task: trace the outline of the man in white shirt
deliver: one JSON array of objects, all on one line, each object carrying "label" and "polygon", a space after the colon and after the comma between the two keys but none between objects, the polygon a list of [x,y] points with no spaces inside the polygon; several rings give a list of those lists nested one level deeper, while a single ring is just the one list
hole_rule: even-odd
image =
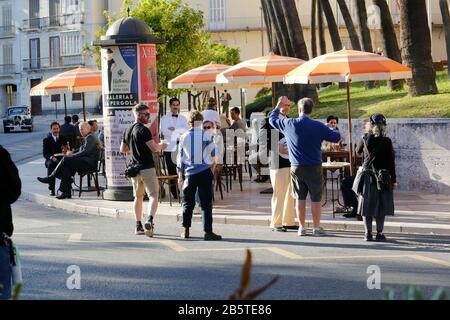
[{"label": "man in white shirt", "polygon": [[[187,131],[189,127],[186,117],[180,114],[180,100],[176,98],[172,98],[170,101],[170,106],[171,112],[169,112],[161,118],[160,130],[167,147],[164,151],[164,155],[167,169],[169,175],[177,175],[176,163],[177,147],[178,142],[181,135]],[[176,186],[172,185],[171,188],[171,192],[174,198],[177,199],[177,195]]]},{"label": "man in white shirt", "polygon": [[201,113],[203,117],[204,121],[209,121],[215,124],[215,129],[220,129],[221,127],[221,121],[219,113],[217,111],[217,103],[215,98],[211,97],[212,98],[209,98],[207,109],[202,112]]}]

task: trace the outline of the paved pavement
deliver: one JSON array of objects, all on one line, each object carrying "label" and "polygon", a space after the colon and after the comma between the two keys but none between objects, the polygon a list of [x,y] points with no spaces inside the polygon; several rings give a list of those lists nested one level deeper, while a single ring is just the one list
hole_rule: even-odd
[{"label": "paved pavement", "polygon": [[[278,233],[256,226],[215,224],[215,231],[223,235],[223,242],[203,242],[200,223],[193,224],[191,240],[179,239],[179,224],[156,218],[156,237],[135,236],[131,220],[74,214],[63,210],[45,207],[21,199],[13,207],[15,227],[14,239],[20,250],[24,282],[21,299],[138,299],[161,300],[167,299],[204,300],[226,299],[239,286],[241,269],[245,256],[245,249],[249,248],[253,255],[251,290],[262,286],[275,276],[280,276],[279,281],[258,298],[263,299],[336,299],[340,300],[363,299],[383,299],[383,289],[393,288],[399,299],[404,285],[411,284],[419,287],[428,299],[439,286],[450,292],[450,237],[397,234],[390,234],[388,243],[369,243],[362,241],[360,233],[348,232],[329,232],[327,237],[298,237],[295,232]],[[367,283],[371,274],[369,267],[380,270],[380,289],[369,290]],[[81,289],[74,289],[78,283]]]},{"label": "paved pavement", "polygon": [[[396,210],[396,216],[387,218],[385,232],[430,234],[443,235],[450,235],[450,199],[446,196],[431,194],[396,192],[395,196]],[[83,193],[81,197],[76,196],[69,200],[58,200],[48,196],[46,186],[36,180],[36,176],[45,176],[46,172],[42,158],[22,165],[19,168],[23,184],[23,198],[52,207],[79,213],[133,219],[132,204],[128,202],[110,202],[97,197],[95,192]],[[270,194],[260,194],[260,191],[271,186],[267,183],[262,184],[251,181],[247,174],[244,174],[243,193],[239,189],[239,184],[234,181],[232,190],[228,193],[224,190],[224,197],[222,201],[218,192],[215,193],[214,212],[214,222],[221,224],[246,225],[255,225],[268,227],[270,223]],[[342,231],[363,231],[363,223],[352,219],[346,219],[338,214],[333,219],[330,201],[324,208],[322,223],[324,229]],[[173,221],[179,221],[181,217],[181,206],[176,203],[171,207],[165,198],[158,211],[158,216]],[[100,185],[106,185],[103,177]],[[308,217],[310,217],[310,212],[308,208]]]}]

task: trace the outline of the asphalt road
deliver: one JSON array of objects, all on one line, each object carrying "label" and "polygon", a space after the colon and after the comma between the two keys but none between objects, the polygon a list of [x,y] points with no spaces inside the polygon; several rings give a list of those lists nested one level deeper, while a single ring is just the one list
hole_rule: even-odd
[{"label": "asphalt road", "polygon": [[[14,205],[15,234],[14,238],[21,252],[24,283],[21,299],[173,299],[177,300],[226,299],[239,286],[240,276],[246,248],[250,248],[253,254],[251,290],[263,285],[276,275],[280,275],[279,281],[258,298],[263,299],[383,299],[383,289],[393,288],[399,298],[405,284],[417,285],[428,298],[437,288],[442,287],[450,293],[450,237],[391,235],[389,243],[367,243],[361,240],[361,234],[345,233],[334,233],[322,238],[305,237],[300,239],[294,231],[285,233],[275,233],[264,227],[216,225],[215,231],[223,235],[224,240],[219,242],[203,242],[200,224],[194,224],[191,234],[194,239],[184,240],[179,238],[180,226],[170,222],[156,220],[156,235],[153,239],[134,235],[134,222],[130,220],[106,218],[75,214],[40,206],[21,200]],[[380,271],[380,289],[368,290],[368,266],[378,266]]]}]

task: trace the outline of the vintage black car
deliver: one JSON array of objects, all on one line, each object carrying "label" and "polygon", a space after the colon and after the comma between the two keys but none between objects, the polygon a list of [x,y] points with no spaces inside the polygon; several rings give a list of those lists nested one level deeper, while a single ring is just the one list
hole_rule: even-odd
[{"label": "vintage black car", "polygon": [[27,130],[32,133],[33,129],[33,118],[31,114],[31,108],[25,105],[20,106],[14,106],[8,107],[6,113],[6,117],[3,121],[4,132],[9,133],[10,131],[21,130]]}]

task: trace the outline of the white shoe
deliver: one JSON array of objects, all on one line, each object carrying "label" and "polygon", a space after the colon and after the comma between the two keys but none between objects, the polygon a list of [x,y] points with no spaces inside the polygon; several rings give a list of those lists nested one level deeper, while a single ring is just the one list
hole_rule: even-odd
[{"label": "white shoe", "polygon": [[298,236],[306,236],[306,229],[300,226],[298,230]]},{"label": "white shoe", "polygon": [[318,228],[313,228],[312,232],[312,236],[322,236],[326,235],[326,234],[323,229],[324,228],[320,227]]}]

